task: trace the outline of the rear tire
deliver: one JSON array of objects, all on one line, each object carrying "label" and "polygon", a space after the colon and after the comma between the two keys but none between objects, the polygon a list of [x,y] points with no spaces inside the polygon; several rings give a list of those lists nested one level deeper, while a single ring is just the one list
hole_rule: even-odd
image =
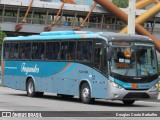
[{"label": "rear tire", "polygon": [[36,93],[35,92],[35,86],[32,78],[30,78],[27,82],[27,96],[32,97],[34,97]]},{"label": "rear tire", "polygon": [[35,86],[32,78],[30,78],[27,83],[27,88],[26,86],[27,92],[27,96],[32,97],[39,97],[43,96],[44,92],[35,92]]},{"label": "rear tire", "polygon": [[136,101],[134,100],[122,100],[122,102],[126,105],[134,105],[132,104]]},{"label": "rear tire", "polygon": [[94,102],[95,99],[93,98],[91,98],[91,92],[89,84],[86,82],[82,84],[80,91],[80,98],[82,102],[82,103],[89,104],[93,102]]}]

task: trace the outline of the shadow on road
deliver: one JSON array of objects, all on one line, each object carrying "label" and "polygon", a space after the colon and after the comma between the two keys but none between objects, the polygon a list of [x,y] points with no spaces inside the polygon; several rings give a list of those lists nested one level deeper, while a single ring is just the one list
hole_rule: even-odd
[{"label": "shadow on road", "polygon": [[[120,101],[113,101],[107,100],[97,99],[91,104],[88,105],[104,106],[117,107],[155,107],[151,105],[153,104],[149,104],[149,106],[147,105],[137,105],[136,102],[132,105],[125,105]],[[75,97],[73,98],[63,97],[59,97],[55,95],[45,95],[42,97],[32,97],[34,98],[29,97],[25,94],[7,94],[9,95],[16,96],[20,96],[30,98],[32,99],[51,100],[64,101],[69,102],[80,103],[82,102],[78,99],[80,98]]]}]

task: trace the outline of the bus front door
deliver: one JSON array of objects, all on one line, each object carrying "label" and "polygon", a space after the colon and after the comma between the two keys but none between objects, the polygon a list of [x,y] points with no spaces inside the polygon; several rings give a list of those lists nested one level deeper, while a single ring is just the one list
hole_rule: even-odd
[{"label": "bus front door", "polygon": [[98,48],[94,48],[94,52],[93,67],[93,77],[92,77],[94,85],[93,83],[93,97],[95,96],[97,98],[106,98],[107,92],[107,85],[106,78],[104,74],[104,69],[107,69],[105,65],[104,64],[104,57],[105,49],[101,47],[96,47]]}]

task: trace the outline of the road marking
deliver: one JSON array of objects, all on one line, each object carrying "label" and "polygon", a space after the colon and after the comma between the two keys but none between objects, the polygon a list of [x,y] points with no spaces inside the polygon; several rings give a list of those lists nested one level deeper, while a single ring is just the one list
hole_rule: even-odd
[{"label": "road marking", "polygon": [[15,111],[12,109],[0,109],[0,111]]},{"label": "road marking", "polygon": [[135,102],[140,102],[151,103],[160,104],[160,102],[150,101],[137,101]]}]

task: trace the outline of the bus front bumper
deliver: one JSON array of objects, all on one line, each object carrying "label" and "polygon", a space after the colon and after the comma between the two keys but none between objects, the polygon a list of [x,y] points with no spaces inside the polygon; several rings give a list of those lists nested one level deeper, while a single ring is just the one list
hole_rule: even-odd
[{"label": "bus front bumper", "polygon": [[155,89],[151,88],[147,90],[137,90],[135,89],[131,90],[127,90],[123,88],[112,82],[109,82],[109,98],[107,99],[114,100],[134,100],[149,99],[157,99],[158,97],[158,87],[155,87]]}]

